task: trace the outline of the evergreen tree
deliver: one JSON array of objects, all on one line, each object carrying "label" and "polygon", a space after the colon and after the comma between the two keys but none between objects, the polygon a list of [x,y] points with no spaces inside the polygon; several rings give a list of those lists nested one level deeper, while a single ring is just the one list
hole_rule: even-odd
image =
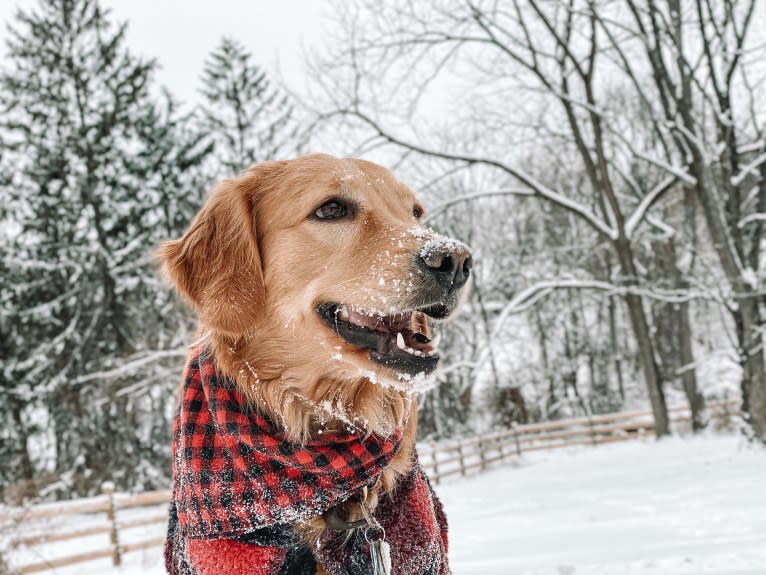
[{"label": "evergreen tree", "polygon": [[[194,171],[210,150],[202,133],[187,128],[188,118],[177,118],[171,99],[157,104],[149,92],[156,63],[135,58],[125,47],[126,24],[115,25],[96,0],[41,0],[37,9],[18,13],[8,43],[8,67],[0,73],[0,129],[12,171],[11,181],[0,187],[0,200],[12,225],[6,227],[2,256],[2,377],[6,408],[12,412],[13,398],[19,398],[22,435],[36,432],[29,416],[48,418],[54,434],[50,449],[63,492],[94,491],[103,479],[113,479],[124,486],[157,484],[167,458],[168,418],[156,412],[168,412],[176,376],[157,391],[149,386],[162,374],[161,365],[147,363],[142,373],[120,372],[122,363],[172,345],[179,326],[168,324],[167,306],[176,305],[159,284],[149,254],[161,239],[178,231],[201,202]],[[27,437],[13,439],[21,447]],[[165,439],[155,446],[158,433]]]},{"label": "evergreen tree", "polygon": [[252,55],[241,45],[232,39],[224,38],[219,47],[211,53],[205,65],[203,76],[204,113],[208,126],[216,141],[216,156],[223,170],[222,177],[235,174],[251,165],[265,160],[294,155],[298,148],[299,133],[294,107],[287,95],[272,83],[265,71],[252,62]]},{"label": "evergreen tree", "polygon": [[[15,479],[32,480],[33,472],[28,444],[29,426],[20,416],[29,398],[24,387],[16,385],[9,377],[7,370],[0,368],[0,417],[11,424],[0,427],[0,460],[3,464],[0,468],[0,485],[6,484]],[[16,340],[11,336],[10,311],[12,299],[12,287],[18,284],[19,278],[12,275],[15,267],[9,250],[4,249],[0,254],[0,366],[6,366],[17,351],[12,347]],[[12,219],[12,207],[5,202],[0,202],[0,246],[8,246],[17,224]],[[4,142],[0,139],[0,189],[6,189],[11,183],[11,166],[4,161],[7,154],[3,154]],[[3,565],[0,561],[0,573]]]},{"label": "evergreen tree", "polygon": [[169,92],[165,91],[162,100],[150,109],[146,121],[137,126],[144,146],[135,156],[136,170],[149,175],[143,186],[152,193],[149,203],[161,207],[160,229],[154,228],[161,238],[177,237],[184,231],[201,206],[213,181],[205,164],[209,164],[214,143],[198,113],[179,115],[178,106]]}]

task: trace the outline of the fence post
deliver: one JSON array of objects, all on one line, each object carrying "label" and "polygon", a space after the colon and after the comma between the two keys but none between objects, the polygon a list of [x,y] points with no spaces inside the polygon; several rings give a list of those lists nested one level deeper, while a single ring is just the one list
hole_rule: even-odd
[{"label": "fence post", "polygon": [[518,429],[518,425],[515,421],[511,423],[516,450],[516,455],[520,457],[522,453],[519,435]]},{"label": "fence post", "polygon": [[113,548],[113,553],[112,558],[113,566],[121,566],[121,554],[119,542],[117,521],[116,516],[116,510],[114,500],[114,484],[111,482],[105,482],[102,486],[102,493],[108,497],[107,517],[111,525],[110,538],[110,542]]},{"label": "fence post", "polygon": [[486,470],[486,458],[484,441],[481,437],[478,442],[478,446],[480,459],[481,463],[481,471]]},{"label": "fence post", "polygon": [[590,414],[588,414],[588,424],[590,437],[592,445],[594,446],[596,445],[596,441],[595,432],[593,427],[593,423]]},{"label": "fence post", "polygon": [[466,470],[464,457],[462,437],[458,441],[457,448],[459,457],[459,461],[461,473],[462,476],[466,476]]},{"label": "fence post", "polygon": [[440,480],[439,475],[438,466],[438,462],[436,450],[436,444],[434,440],[430,442],[432,461],[433,471],[433,475],[434,483],[438,485]]}]

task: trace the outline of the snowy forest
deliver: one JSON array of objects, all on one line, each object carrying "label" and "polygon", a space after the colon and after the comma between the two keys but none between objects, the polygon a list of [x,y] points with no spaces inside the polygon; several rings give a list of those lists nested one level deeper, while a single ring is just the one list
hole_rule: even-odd
[{"label": "snowy forest", "polygon": [[6,503],[94,494],[107,479],[123,490],[164,489],[169,483],[172,414],[187,345],[195,339],[195,319],[160,276],[154,254],[161,241],[181,235],[214,183],[260,161],[319,151],[369,158],[389,167],[425,202],[428,226],[469,243],[475,260],[473,283],[462,313],[445,329],[438,383],[419,399],[419,437],[439,439],[528,423],[649,406],[658,438],[670,434],[668,408],[690,406],[695,430],[706,429],[706,400],[736,397],[741,403],[741,431],[752,443],[766,442],[766,367],[763,344],[766,315],[766,46],[766,4],[757,0],[434,0],[340,1],[335,6],[331,42],[307,56],[308,88],[301,89],[278,82],[239,38],[224,37],[199,71],[200,105],[185,105],[157,79],[157,61],[133,54],[126,40],[131,28],[94,0],[38,0],[19,9],[4,35],[7,56],[0,64],[0,409],[0,493]]}]

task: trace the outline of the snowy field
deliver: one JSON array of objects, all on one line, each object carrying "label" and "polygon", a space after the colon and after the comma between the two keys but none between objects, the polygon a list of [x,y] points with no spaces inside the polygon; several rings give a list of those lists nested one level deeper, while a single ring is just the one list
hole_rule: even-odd
[{"label": "snowy field", "polygon": [[697,439],[675,439],[659,442],[632,442],[566,452],[549,452],[535,461],[525,461],[520,467],[499,469],[471,480],[444,485],[439,491],[445,503],[451,528],[451,563],[455,575],[511,574],[516,575],[713,575],[766,575],[766,451],[749,448],[736,436]]},{"label": "snowy field", "polygon": [[[766,451],[750,448],[737,436],[635,442],[540,453],[472,478],[451,480],[437,487],[449,517],[451,537],[451,564],[455,575],[766,575]],[[160,548],[127,555],[125,567],[115,570],[106,562],[93,562],[51,572],[63,575],[158,575],[163,573]]]}]

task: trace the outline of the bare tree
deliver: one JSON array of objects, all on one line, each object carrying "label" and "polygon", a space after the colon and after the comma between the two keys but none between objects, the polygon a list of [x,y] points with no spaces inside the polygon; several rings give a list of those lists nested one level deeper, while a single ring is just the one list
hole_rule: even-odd
[{"label": "bare tree", "polygon": [[[764,21],[764,6],[755,0],[710,2],[703,0],[683,4],[676,0],[641,2],[626,0],[625,5],[632,17],[631,25],[621,32],[638,45],[651,72],[651,82],[644,93],[645,77],[626,57],[621,63],[623,72],[656,110],[654,128],[661,138],[668,157],[682,165],[689,176],[685,183],[694,191],[729,290],[725,305],[735,325],[739,361],[742,368],[742,411],[753,435],[766,441],[766,383],[762,334],[762,296],[758,278],[762,266],[763,212],[766,205],[766,159],[762,114],[763,102],[752,74],[764,73],[756,64],[764,54],[764,45],[748,42],[749,32]],[[617,47],[627,42],[613,32],[615,25],[604,17],[599,15],[599,28],[605,31],[612,46]]]},{"label": "bare tree", "polygon": [[[602,30],[601,6],[593,2],[541,3],[531,0],[501,6],[491,2],[414,3],[394,2],[383,7],[367,4],[367,15],[372,18],[372,28],[349,35],[345,53],[348,67],[336,69],[336,83],[331,84],[333,107],[324,117],[350,117],[369,129],[379,140],[422,156],[441,159],[466,168],[486,167],[512,178],[523,188],[509,192],[531,195],[570,214],[588,226],[615,255],[617,271],[609,280],[620,288],[629,316],[659,437],[669,432],[662,375],[644,299],[634,243],[639,227],[646,222],[656,225],[648,213],[665,195],[695,180],[684,165],[676,165],[656,156],[658,144],[649,149],[635,148],[629,124],[609,90],[601,89],[595,77],[621,71],[619,49]],[[487,134],[485,143],[467,151],[456,136],[449,147],[432,146],[416,133],[417,124],[390,121],[397,101],[381,94],[382,79],[389,72],[400,80],[397,89],[407,84],[412,104],[404,108],[411,121],[417,102],[426,99],[429,87],[437,85],[444,69],[465,73],[482,93],[491,91],[503,97],[493,100],[494,108],[479,110],[473,105],[470,118],[455,118],[463,132],[475,124]],[[565,161],[575,158],[587,177],[577,189],[550,180],[541,168],[536,173],[526,167],[527,156],[502,141],[513,142],[520,123],[539,124],[543,115],[544,132],[534,143],[539,153],[555,142],[554,149],[569,148]],[[531,118],[519,95],[537,100],[536,117]],[[552,165],[562,161],[555,156],[547,158]],[[604,3],[604,10],[614,11],[613,3]],[[638,170],[645,176],[639,180],[634,175]],[[641,94],[629,94],[632,99],[640,99]],[[338,85],[349,86],[345,93]]]}]

